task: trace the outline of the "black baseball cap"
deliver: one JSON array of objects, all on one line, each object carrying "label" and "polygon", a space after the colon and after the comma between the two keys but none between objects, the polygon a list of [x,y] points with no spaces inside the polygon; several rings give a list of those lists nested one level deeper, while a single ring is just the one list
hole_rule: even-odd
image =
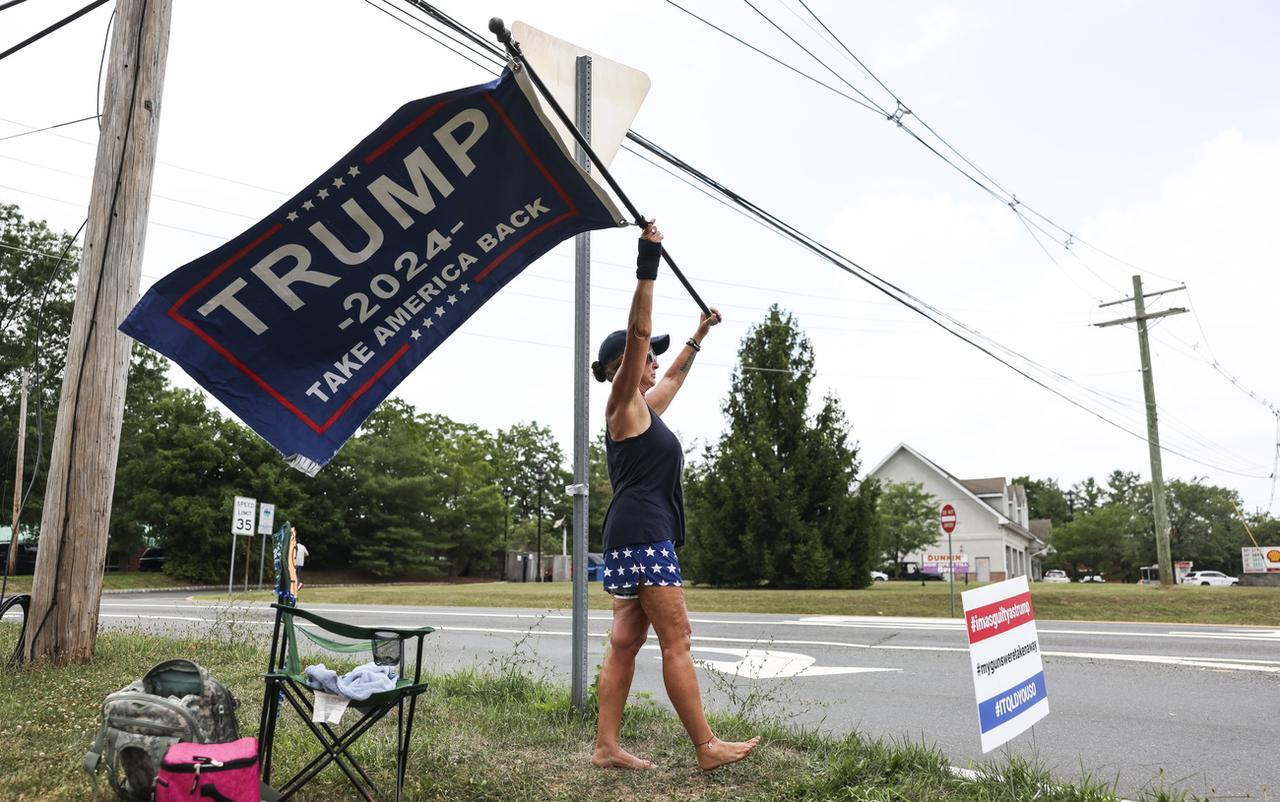
[{"label": "black baseball cap", "polygon": [[[608,335],[601,344],[598,353],[598,361],[605,366],[622,355],[625,347],[627,334],[625,330],[616,330]],[[665,334],[651,337],[649,341],[649,347],[656,354],[662,354],[668,349],[670,342],[670,336]]]}]

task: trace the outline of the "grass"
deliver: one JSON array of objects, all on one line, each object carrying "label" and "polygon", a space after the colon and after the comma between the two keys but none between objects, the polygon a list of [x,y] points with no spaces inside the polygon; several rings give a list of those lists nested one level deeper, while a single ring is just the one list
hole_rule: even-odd
[{"label": "grass", "polygon": [[[130,572],[116,572],[104,573],[102,590],[141,590],[157,588],[170,588],[187,586],[191,583],[174,579],[160,572],[147,572],[134,571]],[[33,577],[28,575],[9,576],[6,593],[30,593]]]},{"label": "grass", "polygon": [[[482,673],[471,671],[433,678],[433,689],[423,696],[416,719],[406,799],[464,802],[531,802],[603,799],[613,802],[756,800],[762,802],[881,801],[1000,802],[1031,799],[1083,802],[1114,799],[1113,788],[1086,777],[1075,785],[1061,784],[1035,765],[1022,760],[979,766],[977,781],[956,777],[943,754],[915,743],[873,741],[858,735],[836,738],[738,717],[713,716],[713,726],[726,739],[762,734],[765,742],[747,762],[707,775],[698,772],[684,732],[675,718],[649,701],[629,706],[623,725],[624,742],[663,766],[652,772],[600,771],[587,763],[594,732],[594,717],[573,712],[565,688],[528,676],[518,655]],[[154,663],[173,656],[195,656],[240,698],[239,718],[243,733],[255,734],[261,695],[259,674],[265,664],[260,639],[227,622],[195,637],[167,637],[118,633],[102,634],[93,662],[54,669],[44,666],[0,669],[0,755],[5,800],[112,800],[106,780],[94,784],[78,767],[97,727],[101,698],[144,673]],[[376,780],[385,786],[390,780],[395,735],[385,723],[366,735],[359,747]],[[279,770],[300,766],[311,752],[301,724],[285,720],[279,728],[275,764]],[[342,777],[332,766],[295,798],[302,800],[340,800],[354,796]],[[1137,798],[1161,802],[1191,798],[1181,793],[1152,787]],[[10,652],[17,627],[0,624],[0,651]]]},{"label": "grass", "polygon": [[[1122,621],[1273,626],[1280,590],[1267,588],[1177,586],[1169,589],[1137,585],[1111,584],[1032,584],[1031,594],[1039,620]],[[867,590],[744,590],[686,587],[687,604],[691,612],[730,612],[816,615],[949,617],[948,583],[877,582]],[[495,583],[398,585],[303,589],[306,602],[382,605],[513,607],[544,609],[567,609],[572,606],[569,582],[550,583]],[[591,610],[610,610],[610,600],[597,584],[588,590]],[[270,600],[270,593],[259,593],[238,597]],[[964,586],[956,585],[956,614],[962,609],[959,595]]]}]

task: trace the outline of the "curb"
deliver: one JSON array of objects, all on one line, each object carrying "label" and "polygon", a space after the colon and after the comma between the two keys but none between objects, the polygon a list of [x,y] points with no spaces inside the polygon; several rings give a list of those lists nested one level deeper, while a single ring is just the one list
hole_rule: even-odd
[{"label": "curb", "polygon": [[[102,595],[117,594],[206,591],[220,591],[225,593],[227,589],[225,585],[201,585],[197,586],[177,586],[124,589],[113,589],[100,591]],[[305,588],[335,588],[370,587],[372,583],[344,583],[330,584],[320,583],[314,584],[306,583]],[[384,583],[376,583],[376,587],[434,584],[441,583],[413,582],[388,582]],[[254,585],[249,588],[249,592],[273,590],[274,586],[262,586]],[[233,594],[246,592],[241,586],[232,590]]]}]

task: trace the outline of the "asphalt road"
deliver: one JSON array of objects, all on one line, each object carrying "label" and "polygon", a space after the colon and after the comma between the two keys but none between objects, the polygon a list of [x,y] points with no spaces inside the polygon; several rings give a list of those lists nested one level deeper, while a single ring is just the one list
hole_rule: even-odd
[{"label": "asphalt road", "polygon": [[[1063,781],[1077,781],[1084,775],[1113,784],[1122,796],[1160,785],[1218,798],[1280,799],[1280,761],[1276,760],[1280,713],[1280,628],[1038,621],[1050,715],[1025,734],[988,756],[1034,755]],[[838,734],[856,730],[872,737],[906,738],[935,744],[959,767],[982,763],[975,701],[963,622],[950,620],[693,613],[694,657],[705,662],[698,675],[711,709],[762,714]],[[357,624],[437,625],[424,665],[432,672],[466,667],[493,668],[514,661],[527,670],[567,684],[571,650],[569,612],[508,609],[316,606],[307,609]],[[103,596],[101,627],[168,631],[229,626],[270,629],[270,608],[197,603],[177,594],[138,593]],[[660,657],[653,637],[638,661],[633,691],[648,691],[665,704]],[[609,615],[593,613],[589,620],[589,666],[600,663]]]}]

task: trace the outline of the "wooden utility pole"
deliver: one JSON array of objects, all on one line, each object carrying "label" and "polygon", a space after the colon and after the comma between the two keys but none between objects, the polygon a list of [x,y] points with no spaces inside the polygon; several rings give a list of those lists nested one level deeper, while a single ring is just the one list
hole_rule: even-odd
[{"label": "wooden utility pole", "polygon": [[26,659],[48,658],[58,662],[88,660],[95,649],[101,588],[131,346],[132,342],[116,328],[137,299],[153,173],[173,0],[117,0],[99,142],[60,403],[49,466],[31,606],[27,620],[23,653]]},{"label": "wooden utility pole", "polygon": [[7,555],[7,566],[6,575],[13,576],[15,571],[20,515],[22,502],[27,409],[28,383],[28,372],[22,371],[16,465],[15,473],[11,533]]},{"label": "wooden utility pole", "polygon": [[1133,301],[1135,309],[1134,316],[1094,325],[1104,327],[1133,322],[1137,324],[1144,392],[1146,407],[1154,520],[1159,571],[1161,585],[1166,587],[1174,584],[1174,575],[1171,555],[1170,534],[1163,477],[1154,386],[1148,339],[1147,320],[1188,312],[1186,308],[1173,308],[1147,315],[1145,308],[1145,298],[1156,296],[1185,289],[1180,287],[1143,295],[1141,276],[1133,275],[1134,297],[1100,305],[1104,307]]}]

